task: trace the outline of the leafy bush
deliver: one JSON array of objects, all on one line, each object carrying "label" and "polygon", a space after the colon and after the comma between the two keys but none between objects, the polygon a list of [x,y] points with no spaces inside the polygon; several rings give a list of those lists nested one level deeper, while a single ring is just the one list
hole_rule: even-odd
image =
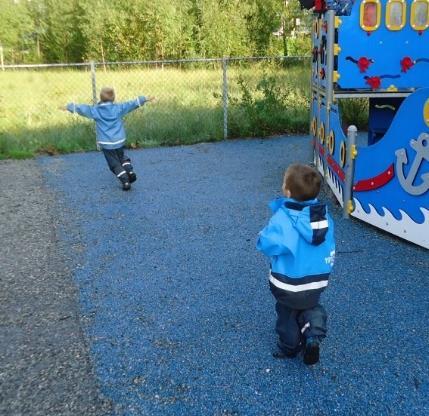
[{"label": "leafy bush", "polygon": [[339,103],[340,113],[342,117],[342,124],[345,129],[350,125],[355,125],[359,130],[368,131],[369,104],[368,99],[364,98],[358,98],[356,99],[340,100]]},{"label": "leafy bush", "polygon": [[288,84],[279,85],[275,78],[271,76],[264,75],[253,90],[241,77],[238,80],[241,93],[241,97],[237,98],[231,98],[229,130],[232,137],[247,136],[264,136],[277,134],[300,133],[304,133],[308,131],[309,117],[309,100],[305,93],[296,87],[292,87]]},{"label": "leafy bush", "polygon": [[287,38],[287,51],[289,56],[307,56],[311,54],[311,36],[300,36],[292,38],[293,37]]}]

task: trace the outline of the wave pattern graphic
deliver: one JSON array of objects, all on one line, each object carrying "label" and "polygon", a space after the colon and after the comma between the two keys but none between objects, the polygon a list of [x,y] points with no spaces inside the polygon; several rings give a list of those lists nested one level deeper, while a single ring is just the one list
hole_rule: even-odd
[{"label": "wave pattern graphic", "polygon": [[407,213],[400,209],[401,218],[399,219],[395,218],[387,208],[383,207],[382,208],[384,215],[380,215],[374,207],[369,203],[370,213],[366,212],[358,200],[354,198],[355,209],[351,215],[370,224],[423,247],[429,249],[429,210],[422,208],[420,208],[425,220],[421,223],[416,223]]}]

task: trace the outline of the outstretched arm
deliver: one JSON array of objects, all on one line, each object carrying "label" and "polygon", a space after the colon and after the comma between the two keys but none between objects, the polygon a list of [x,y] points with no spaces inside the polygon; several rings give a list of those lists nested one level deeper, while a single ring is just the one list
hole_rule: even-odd
[{"label": "outstretched arm", "polygon": [[88,118],[93,119],[92,106],[83,104],[78,105],[80,104],[69,103],[64,107],[59,109],[61,109],[66,110],[72,113],[76,113],[80,115]]},{"label": "outstretched arm", "polygon": [[123,116],[140,107],[146,103],[146,102],[150,102],[155,100],[155,97],[149,96],[148,97],[144,96],[140,96],[136,98],[136,99],[119,104],[121,105],[120,115]]}]

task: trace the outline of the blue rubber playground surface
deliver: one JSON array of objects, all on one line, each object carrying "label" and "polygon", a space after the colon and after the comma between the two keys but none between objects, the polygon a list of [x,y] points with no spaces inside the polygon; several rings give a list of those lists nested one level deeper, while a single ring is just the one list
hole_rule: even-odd
[{"label": "blue rubber playground surface", "polygon": [[102,393],[113,401],[116,415],[425,415],[429,413],[429,252],[357,221],[342,219],[340,210],[328,192],[324,192],[336,224],[337,258],[328,289],[323,294],[323,303],[328,313],[329,334],[322,346],[320,363],[308,369],[300,359],[276,360],[270,356],[276,345],[274,302],[268,288],[268,260],[255,250],[256,235],[269,219],[268,201],[280,194],[283,171],[291,162],[310,162],[309,138],[286,137],[266,140],[242,140],[190,146],[129,151],[138,177],[130,192],[123,192],[99,152],[39,159],[47,182],[58,198],[57,214],[63,224],[61,238],[74,260],[73,278],[79,290],[82,323]]}]

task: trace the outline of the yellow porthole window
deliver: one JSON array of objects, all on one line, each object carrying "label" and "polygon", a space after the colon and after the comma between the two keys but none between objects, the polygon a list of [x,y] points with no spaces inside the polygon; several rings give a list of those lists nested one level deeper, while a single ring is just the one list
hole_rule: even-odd
[{"label": "yellow porthole window", "polygon": [[340,164],[343,169],[346,163],[346,146],[344,141],[341,142],[340,153]]},{"label": "yellow porthole window", "polygon": [[381,5],[380,0],[363,0],[360,7],[360,25],[363,30],[370,32],[377,30],[379,28],[381,20]]},{"label": "yellow porthole window", "polygon": [[427,126],[429,126],[429,99],[425,102],[423,114],[424,120]]},{"label": "yellow porthole window", "polygon": [[405,0],[389,0],[386,7],[386,26],[389,30],[394,31],[401,30],[405,26],[406,22],[406,15],[407,9]]},{"label": "yellow porthole window", "polygon": [[311,124],[311,134],[314,136],[318,135],[317,134],[317,119],[314,117]]},{"label": "yellow porthole window", "polygon": [[413,29],[417,31],[421,31],[426,30],[429,26],[429,0],[414,0],[411,6],[411,25]]},{"label": "yellow porthole window", "polygon": [[335,147],[335,135],[333,131],[331,131],[328,138],[328,144],[327,142],[328,148],[328,149],[331,155],[335,154],[334,153]]},{"label": "yellow porthole window", "polygon": [[325,138],[325,127],[323,122],[320,126],[319,131],[319,139],[321,143],[323,143]]}]

